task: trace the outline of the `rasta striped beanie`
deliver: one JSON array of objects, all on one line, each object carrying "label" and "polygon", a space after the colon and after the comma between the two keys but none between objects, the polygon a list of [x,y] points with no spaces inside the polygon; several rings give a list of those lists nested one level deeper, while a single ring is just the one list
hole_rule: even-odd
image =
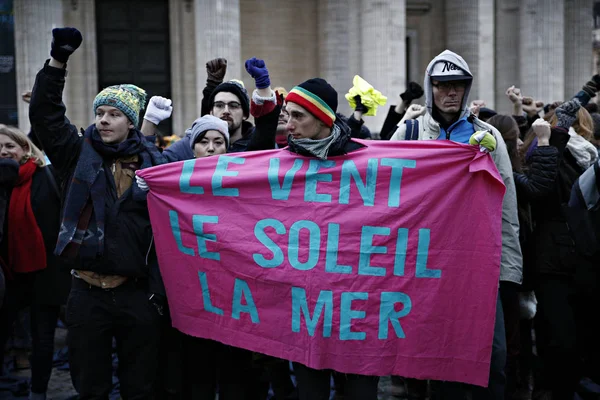
[{"label": "rasta striped beanie", "polygon": [[96,97],[93,104],[94,115],[98,107],[105,105],[117,108],[125,114],[133,124],[136,127],[138,127],[140,110],[144,108],[146,101],[146,93],[143,89],[131,84],[123,84],[110,86],[102,90]]},{"label": "rasta striped beanie", "polygon": [[286,102],[292,102],[297,104],[304,108],[328,127],[332,127],[336,118],[336,114],[338,103],[338,95],[335,89],[323,79],[319,78],[314,78],[308,80],[293,88],[286,97]]}]

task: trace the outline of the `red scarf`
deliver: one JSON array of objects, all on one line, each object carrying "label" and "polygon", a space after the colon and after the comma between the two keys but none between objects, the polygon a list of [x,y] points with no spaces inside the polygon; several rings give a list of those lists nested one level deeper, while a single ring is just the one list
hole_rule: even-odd
[{"label": "red scarf", "polygon": [[38,167],[31,159],[20,166],[19,173],[19,177],[10,197],[8,220],[8,265],[15,273],[25,273],[32,272],[46,268],[47,264],[46,255],[46,251],[42,234],[34,215],[31,203],[31,194],[32,178]]}]

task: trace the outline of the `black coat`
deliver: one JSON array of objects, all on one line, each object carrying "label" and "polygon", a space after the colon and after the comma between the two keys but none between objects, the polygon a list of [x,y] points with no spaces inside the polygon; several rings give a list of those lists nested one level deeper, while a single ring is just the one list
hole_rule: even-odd
[{"label": "black coat", "polygon": [[[43,168],[38,168],[32,177],[31,194],[31,202],[33,213],[44,240],[47,263],[47,267],[40,271],[32,272],[35,276],[34,285],[35,303],[50,305],[60,305],[65,304],[70,288],[71,279],[68,267],[65,262],[53,254],[57,239],[60,226],[60,216],[61,204],[58,189],[51,165]],[[5,217],[4,222],[5,235],[2,239],[1,249],[6,250],[7,232],[12,228],[8,224],[8,206],[10,202],[10,196],[12,192],[13,185],[3,185],[1,192],[3,199],[6,203],[6,207],[2,209]],[[2,164],[0,169],[8,168]],[[38,249],[31,249],[32,252]],[[4,171],[0,174],[4,175]]]},{"label": "black coat", "polygon": [[[95,259],[82,259],[78,257],[74,262],[73,268],[104,274],[144,278],[149,280],[149,290],[154,293],[164,293],[153,243],[153,236],[146,201],[134,201],[131,189],[127,190],[121,197],[117,198],[114,180],[108,179],[105,201],[105,246],[103,255]],[[64,182],[62,193],[64,199],[79,159],[84,139],[79,136],[77,129],[65,116],[66,110],[62,100],[66,71],[49,66],[47,62],[43,69],[37,74],[29,110],[30,122],[44,149],[57,171],[60,181]],[[104,160],[107,166],[113,160]]]},{"label": "black coat", "polygon": [[[550,141],[550,145],[557,149],[558,158],[556,164],[537,161],[533,160],[533,154],[528,163],[529,171],[536,170],[534,182],[539,182],[555,172],[548,172],[549,168],[556,168],[556,176],[550,189],[547,187],[541,192],[533,186],[531,180],[534,175],[530,174],[529,188],[524,192],[530,201],[532,217],[534,227],[530,243],[527,250],[530,254],[536,277],[542,274],[573,276],[576,268],[575,247],[564,212],[565,205],[569,201],[571,188],[577,177],[583,172],[566,147],[569,137],[567,130],[553,127]],[[526,188],[523,184],[517,178],[517,187]]]}]

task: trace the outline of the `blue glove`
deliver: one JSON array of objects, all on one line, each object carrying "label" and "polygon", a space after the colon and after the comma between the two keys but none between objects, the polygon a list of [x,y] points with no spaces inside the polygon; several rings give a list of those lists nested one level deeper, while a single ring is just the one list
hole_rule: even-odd
[{"label": "blue glove", "polygon": [[269,74],[264,61],[253,57],[245,62],[245,67],[247,71],[255,80],[255,85],[257,89],[262,89],[270,87],[270,81]]},{"label": "blue glove", "polygon": [[51,57],[60,62],[65,63],[67,62],[69,57],[82,43],[82,36],[79,30],[75,28],[66,27],[64,28],[56,28],[52,30],[52,34],[53,38],[51,46],[51,51],[50,53]]}]

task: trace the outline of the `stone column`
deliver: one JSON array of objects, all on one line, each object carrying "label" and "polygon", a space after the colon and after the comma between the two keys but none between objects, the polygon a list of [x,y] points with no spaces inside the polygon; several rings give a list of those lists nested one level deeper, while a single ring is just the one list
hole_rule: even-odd
[{"label": "stone column", "polygon": [[496,85],[495,110],[501,113],[512,113],[512,106],[505,94],[506,89],[513,85],[520,88],[519,75],[519,69],[520,65],[519,54],[519,44],[520,40],[519,31],[519,25],[520,17],[518,0],[496,0],[496,31],[495,44],[496,60],[495,77]]},{"label": "stone column", "polygon": [[495,87],[494,80],[495,59],[494,50],[494,0],[463,0],[461,1],[446,2],[446,21],[447,43],[448,49],[462,56],[468,64],[474,78],[468,101],[469,102],[476,99],[481,99],[485,101],[488,107],[494,108],[495,99],[494,92]]},{"label": "stone column", "polygon": [[558,100],[563,100],[565,96],[564,87],[565,66],[564,31],[565,16],[564,11],[565,4],[564,0],[521,0],[520,27],[520,80],[522,93],[533,97],[546,103]]},{"label": "stone column", "polygon": [[[298,3],[293,1],[271,0],[240,0],[241,22],[241,29],[242,61],[254,57],[264,59],[268,68],[272,87],[282,86],[287,90],[309,78],[319,76],[319,45],[320,35],[318,30],[319,22],[317,0],[302,0],[302,12],[298,11]],[[254,79],[242,69],[243,80],[249,90],[254,88]],[[327,7],[324,1],[320,8]]]},{"label": "stone column", "polygon": [[169,0],[169,7],[171,50],[171,67],[172,97],[174,108],[172,116],[173,132],[182,136],[195,119],[200,116],[200,108],[197,93],[202,91],[204,86],[197,86],[197,72],[196,67],[205,71],[206,60],[199,66],[194,55],[196,51],[196,40],[195,35],[189,33],[195,31],[195,18],[194,5],[191,0]]},{"label": "stone column", "polygon": [[348,116],[352,111],[344,96],[352,86],[352,81],[355,74],[361,75],[361,58],[365,56],[361,51],[361,41],[359,16],[360,10],[360,0],[350,0],[343,2],[332,0],[320,1],[319,14],[319,42],[318,55],[320,76],[328,81],[338,91],[338,112]]},{"label": "stone column", "polygon": [[246,72],[242,65],[241,52],[240,7],[239,0],[194,0],[196,59],[196,94],[197,104],[201,105],[202,91],[205,85],[207,76],[205,67],[206,61],[219,57],[223,57],[229,60],[225,80],[234,79],[240,79]]},{"label": "stone column", "polygon": [[564,0],[565,6],[565,33],[564,37],[565,43],[565,73],[564,77],[565,83],[565,100],[579,91],[584,83],[592,76],[593,64],[593,38],[592,34],[593,28],[593,2],[590,0]]},{"label": "stone column", "polygon": [[[360,58],[362,65],[359,74],[378,90],[388,97],[389,104],[396,104],[399,94],[405,89],[406,83],[406,4],[405,0],[363,0],[361,4],[360,22],[361,30],[361,47]],[[374,132],[379,132],[385,119],[388,107],[380,107],[376,117],[365,117],[365,124]]]},{"label": "stone column", "polygon": [[69,58],[67,83],[65,89],[65,94],[68,117],[75,126],[86,128],[94,122],[93,103],[95,97],[99,91],[98,82],[97,53],[96,30],[95,0],[63,0],[64,16],[64,25],[74,27],[81,31],[83,38],[82,46]]},{"label": "stone column", "polygon": [[[16,73],[17,83],[17,92],[20,99],[21,93],[32,90],[35,80],[35,76],[44,64],[45,60],[49,57],[52,28],[64,25],[62,1],[48,0],[20,0],[14,2],[15,32]],[[28,104],[19,100],[18,109],[19,128],[26,133],[29,132],[30,127],[28,109]]]}]

